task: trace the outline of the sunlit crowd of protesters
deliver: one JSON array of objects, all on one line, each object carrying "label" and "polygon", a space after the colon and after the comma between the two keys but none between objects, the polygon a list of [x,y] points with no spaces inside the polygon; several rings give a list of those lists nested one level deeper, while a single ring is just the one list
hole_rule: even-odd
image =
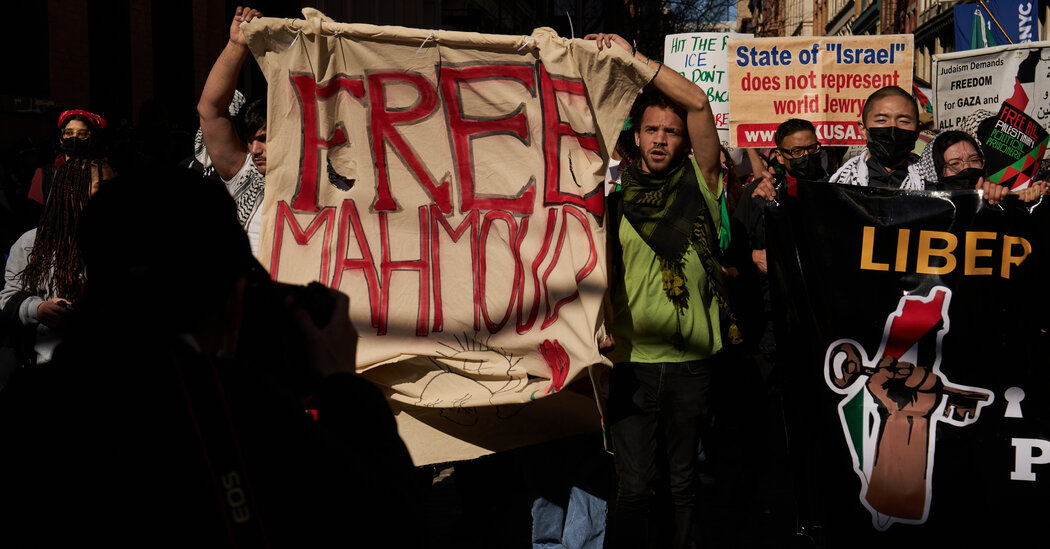
[{"label": "sunlit crowd of protesters", "polygon": [[[0,463],[24,477],[2,495],[20,529],[50,530],[54,542],[99,541],[107,545],[160,539],[172,524],[188,525],[164,543],[219,538],[279,545],[329,541],[343,535],[388,547],[419,540],[397,529],[384,510],[397,505],[404,514],[411,490],[411,461],[379,389],[353,375],[356,340],[343,293],[323,289],[313,297],[330,306],[320,324],[255,262],[266,170],[265,102],[244,102],[233,87],[249,52],[239,25],[262,14],[237,7],[228,43],[212,69],[197,107],[201,124],[196,171],[161,165],[156,173],[111,164],[105,144],[106,119],[83,109],[67,110],[58,115],[54,157],[34,172],[20,203],[41,205],[40,217],[7,247],[1,303],[0,411],[13,448]],[[707,396],[718,388],[720,370],[746,363],[767,377],[775,364],[769,307],[764,207],[802,180],[909,190],[978,191],[989,205],[1014,197],[1028,204],[1041,200],[1048,187],[1043,179],[1016,193],[988,180],[982,148],[977,136],[959,131],[940,132],[918,155],[919,107],[908,92],[892,86],[875,91],[865,104],[861,124],[867,145],[851,158],[819,141],[813,123],[793,118],[779,125],[771,151],[733,151],[720,145],[706,96],[673,70],[657,71],[634,109],[614,153],[619,164],[609,181],[611,299],[604,350],[614,363],[607,421],[618,480],[610,527],[616,547],[687,546],[695,542],[699,491],[698,452],[713,413]],[[253,306],[284,320],[298,335],[287,342],[244,338],[254,333],[245,311]],[[42,494],[70,493],[75,509],[56,526],[28,509],[27,502],[45,506]],[[273,374],[295,366],[309,378],[306,393],[288,391]],[[645,56],[617,35],[589,35],[602,48],[624,48],[640,59]],[[167,491],[159,508],[145,508],[136,497],[159,488]],[[369,534],[342,532],[339,520],[352,515]],[[207,277],[190,268],[208,257]],[[290,363],[252,368],[285,357]]]}]

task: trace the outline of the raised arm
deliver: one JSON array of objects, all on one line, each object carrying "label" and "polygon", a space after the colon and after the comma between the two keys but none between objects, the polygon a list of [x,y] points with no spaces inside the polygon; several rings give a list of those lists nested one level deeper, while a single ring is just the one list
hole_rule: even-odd
[{"label": "raised arm", "polygon": [[225,180],[231,179],[240,169],[244,163],[248,151],[246,143],[239,137],[228,109],[233,98],[238,76],[249,51],[240,24],[263,15],[255,9],[237,7],[230,29],[230,38],[208,75],[197,107],[205,146],[218,174]]},{"label": "raised arm", "polygon": [[[665,70],[658,68],[655,76],[651,84],[687,112],[687,129],[696,161],[706,181],[712,186],[717,185],[717,179],[720,172],[720,144],[713,116],[706,93],[699,87],[689,81],[676,71],[671,69]],[[585,39],[596,39],[599,50],[609,47],[614,43],[628,51],[634,50],[624,38],[614,34],[599,34],[586,35]],[[652,67],[660,67],[661,63],[657,60],[649,58],[640,52],[634,51],[634,57]]]}]

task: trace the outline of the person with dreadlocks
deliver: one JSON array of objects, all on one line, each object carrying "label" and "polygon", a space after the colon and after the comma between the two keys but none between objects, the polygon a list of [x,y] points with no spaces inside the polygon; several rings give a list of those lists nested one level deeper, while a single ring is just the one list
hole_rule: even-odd
[{"label": "person with dreadlocks", "polygon": [[113,178],[113,172],[104,161],[75,157],[67,160],[55,173],[53,193],[41,216],[38,227],[25,232],[12,246],[5,270],[4,288],[0,293],[0,304],[5,326],[16,329],[15,345],[21,366],[27,366],[47,362],[58,342],[66,317],[82,291],[84,280],[77,244],[77,232],[81,213],[101,182]]},{"label": "person with dreadlocks", "polygon": [[[621,174],[621,189],[609,195],[607,212],[613,347],[608,356],[613,363],[606,414],[618,480],[616,503],[610,522],[610,540],[618,547],[686,547],[691,541],[698,501],[698,444],[709,415],[709,399],[716,370],[728,365],[726,349],[741,337],[727,300],[724,255],[731,239],[719,140],[707,94],[673,70],[662,71],[659,62],[645,57],[618,35],[600,34],[585,37],[597,40],[598,49],[622,47],[657,69],[648,89],[636,100],[630,119],[639,154]],[[674,512],[663,514],[653,495],[662,492],[657,470],[665,470]],[[760,191],[772,195],[771,184]]]},{"label": "person with dreadlocks", "polygon": [[72,158],[97,158],[100,152],[103,132],[107,124],[106,120],[97,114],[79,109],[65,110],[59,115],[58,124],[60,135],[59,147],[60,151],[52,163],[37,169],[33,177],[29,191],[29,198],[42,205],[46,203],[52,191],[56,171],[67,161]]}]

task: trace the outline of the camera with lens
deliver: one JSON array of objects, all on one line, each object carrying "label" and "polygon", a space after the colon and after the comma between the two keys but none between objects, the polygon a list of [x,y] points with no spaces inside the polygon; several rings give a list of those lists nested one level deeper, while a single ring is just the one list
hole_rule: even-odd
[{"label": "camera with lens", "polygon": [[333,312],[335,303],[326,287],[322,284],[315,281],[304,286],[272,282],[273,291],[279,296],[283,296],[286,303],[290,300],[291,305],[300,307],[306,310],[316,327],[323,329],[329,322]]},{"label": "camera with lens", "polygon": [[308,343],[301,329],[292,316],[292,307],[300,307],[305,310],[318,328],[322,329],[330,322],[335,306],[335,301],[327,288],[321,283],[313,282],[306,285],[298,285],[274,282],[268,276],[249,279],[244,296],[244,314],[237,346],[237,354],[279,386],[289,389],[299,396],[306,396],[314,393],[319,379],[310,366]]}]

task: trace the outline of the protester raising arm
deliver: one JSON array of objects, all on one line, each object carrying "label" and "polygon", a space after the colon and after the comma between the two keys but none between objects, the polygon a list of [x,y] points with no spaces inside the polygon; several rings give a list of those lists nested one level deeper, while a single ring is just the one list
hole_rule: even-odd
[{"label": "protester raising arm", "polygon": [[623,38],[615,34],[598,33],[587,35],[586,40],[596,39],[598,50],[609,48],[614,43],[633,53],[635,58],[658,68],[651,84],[687,112],[687,130],[697,164],[706,181],[716,183],[719,172],[719,140],[707,96],[700,88],[691,83],[674,70],[661,71],[659,61],[649,58],[637,51]]},{"label": "protester raising arm", "polygon": [[[719,161],[720,143],[708,99],[702,89],[690,82],[675,70],[661,71],[662,65],[658,60],[652,59],[637,51],[623,38],[615,34],[598,33],[585,36],[586,40],[596,40],[599,51],[615,44],[632,52],[635,59],[657,67],[656,73],[651,84],[670,99],[687,111],[687,130],[696,160],[702,174],[706,181],[715,183],[721,170]],[[763,181],[755,191],[755,196],[761,196],[771,201],[775,195],[771,182]]]},{"label": "protester raising arm", "polygon": [[231,180],[244,164],[248,149],[246,144],[238,135],[233,121],[230,116],[228,109],[233,98],[238,76],[249,51],[240,25],[262,15],[259,11],[249,8],[237,7],[230,29],[230,38],[211,70],[206,81],[197,107],[204,141],[212,162],[220,176],[225,180]]}]

